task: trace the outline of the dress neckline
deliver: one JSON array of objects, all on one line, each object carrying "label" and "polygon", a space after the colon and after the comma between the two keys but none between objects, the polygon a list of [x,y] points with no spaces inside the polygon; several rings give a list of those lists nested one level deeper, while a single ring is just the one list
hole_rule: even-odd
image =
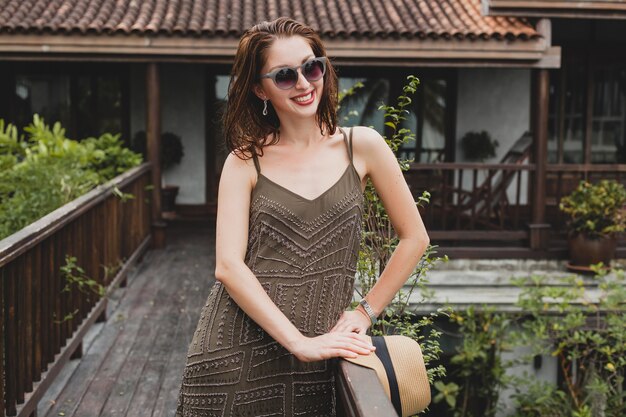
[{"label": "dress neckline", "polygon": [[287,193],[307,202],[312,203],[322,198],[336,187],[342,181],[349,171],[351,167],[353,167],[352,163],[350,162],[345,169],[340,177],[328,188],[315,198],[311,199],[303,196],[281,185],[270,179],[263,174],[259,172],[257,182],[254,187],[253,192],[257,188],[259,180],[262,179]]}]

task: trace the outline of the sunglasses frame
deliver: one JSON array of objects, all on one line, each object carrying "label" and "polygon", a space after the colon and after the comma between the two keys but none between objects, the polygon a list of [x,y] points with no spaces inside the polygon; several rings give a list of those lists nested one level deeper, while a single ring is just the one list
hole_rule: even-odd
[{"label": "sunglasses frame", "polygon": [[[321,56],[323,57],[316,57],[309,60],[300,65],[293,67],[282,67],[268,73],[260,75],[258,79],[268,78],[272,79],[277,88],[284,90],[292,89],[297,84],[300,74],[309,82],[317,81],[323,78],[325,74],[326,70],[327,57]],[[288,87],[284,88],[279,86],[276,80],[276,75],[281,71],[283,71],[287,69],[293,70],[296,74],[296,78],[294,84]],[[313,80],[309,80],[304,74],[304,67],[313,61],[317,61],[321,62],[322,66],[322,75],[320,78]],[[302,70],[299,73],[298,69]]]}]

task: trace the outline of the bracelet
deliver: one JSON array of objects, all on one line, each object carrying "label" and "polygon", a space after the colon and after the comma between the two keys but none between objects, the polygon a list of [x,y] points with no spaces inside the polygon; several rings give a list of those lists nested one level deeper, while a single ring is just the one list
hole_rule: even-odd
[{"label": "bracelet", "polygon": [[377,321],[377,317],[373,310],[367,301],[363,298],[364,299],[361,299],[359,303],[364,309],[367,313],[371,321],[371,324],[374,325]]}]

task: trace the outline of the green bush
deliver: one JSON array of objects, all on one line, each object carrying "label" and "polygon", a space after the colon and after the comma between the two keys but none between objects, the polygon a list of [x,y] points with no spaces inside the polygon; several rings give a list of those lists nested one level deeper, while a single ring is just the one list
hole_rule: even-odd
[{"label": "green bush", "polygon": [[[556,397],[551,401],[547,401],[540,392],[529,389],[520,391],[525,393],[517,397],[520,412],[516,416],[554,416],[590,417],[594,416],[619,417],[626,415],[626,394],[624,387],[626,372],[626,309],[626,282],[623,271],[615,269],[613,274],[607,276],[606,271],[596,268],[596,284],[589,288],[580,276],[572,276],[561,279],[561,285],[556,285],[542,277],[535,277],[517,282],[522,289],[518,304],[527,315],[516,337],[522,345],[532,347],[533,354],[550,355],[556,358],[564,383],[555,389]],[[557,414],[553,407],[556,400],[561,404],[560,410],[566,410],[564,414]]]},{"label": "green bush", "polygon": [[65,138],[65,131],[58,122],[51,127],[45,124],[43,119],[35,115],[31,124],[24,128],[25,135],[19,135],[16,128],[0,119],[0,239],[5,238],[52,211],[85,193],[97,185],[106,182],[120,173],[141,163],[141,156],[125,149],[119,139],[119,135],[104,134],[99,138],[89,138],[81,142]]},{"label": "green bush", "polygon": [[493,307],[483,306],[480,310],[470,307],[463,311],[451,311],[449,317],[451,322],[457,326],[458,332],[451,334],[460,339],[460,343],[455,349],[455,354],[451,357],[450,366],[447,370],[447,384],[440,380],[435,386],[436,394],[433,400],[436,404],[445,401],[453,417],[492,417],[496,415],[499,392],[506,384],[505,372],[506,366],[501,357],[502,352],[510,348],[506,342],[506,332],[511,324],[509,315],[496,312]]},{"label": "green bush", "polygon": [[624,231],[626,227],[626,218],[624,208],[626,201],[626,191],[622,185],[614,180],[601,180],[596,184],[592,184],[586,181],[581,181],[576,189],[569,195],[561,198],[559,209],[569,216],[568,224],[572,235],[583,234],[591,238],[596,238]]}]

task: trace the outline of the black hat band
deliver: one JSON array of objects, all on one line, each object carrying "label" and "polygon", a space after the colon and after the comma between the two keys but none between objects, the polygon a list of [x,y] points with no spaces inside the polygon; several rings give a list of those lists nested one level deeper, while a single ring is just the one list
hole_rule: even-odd
[{"label": "black hat band", "polygon": [[372,336],[372,343],[376,348],[375,353],[383,364],[389,384],[391,399],[391,401],[399,416],[402,416],[402,409],[398,383],[396,377],[392,362],[384,337],[380,336]]}]

